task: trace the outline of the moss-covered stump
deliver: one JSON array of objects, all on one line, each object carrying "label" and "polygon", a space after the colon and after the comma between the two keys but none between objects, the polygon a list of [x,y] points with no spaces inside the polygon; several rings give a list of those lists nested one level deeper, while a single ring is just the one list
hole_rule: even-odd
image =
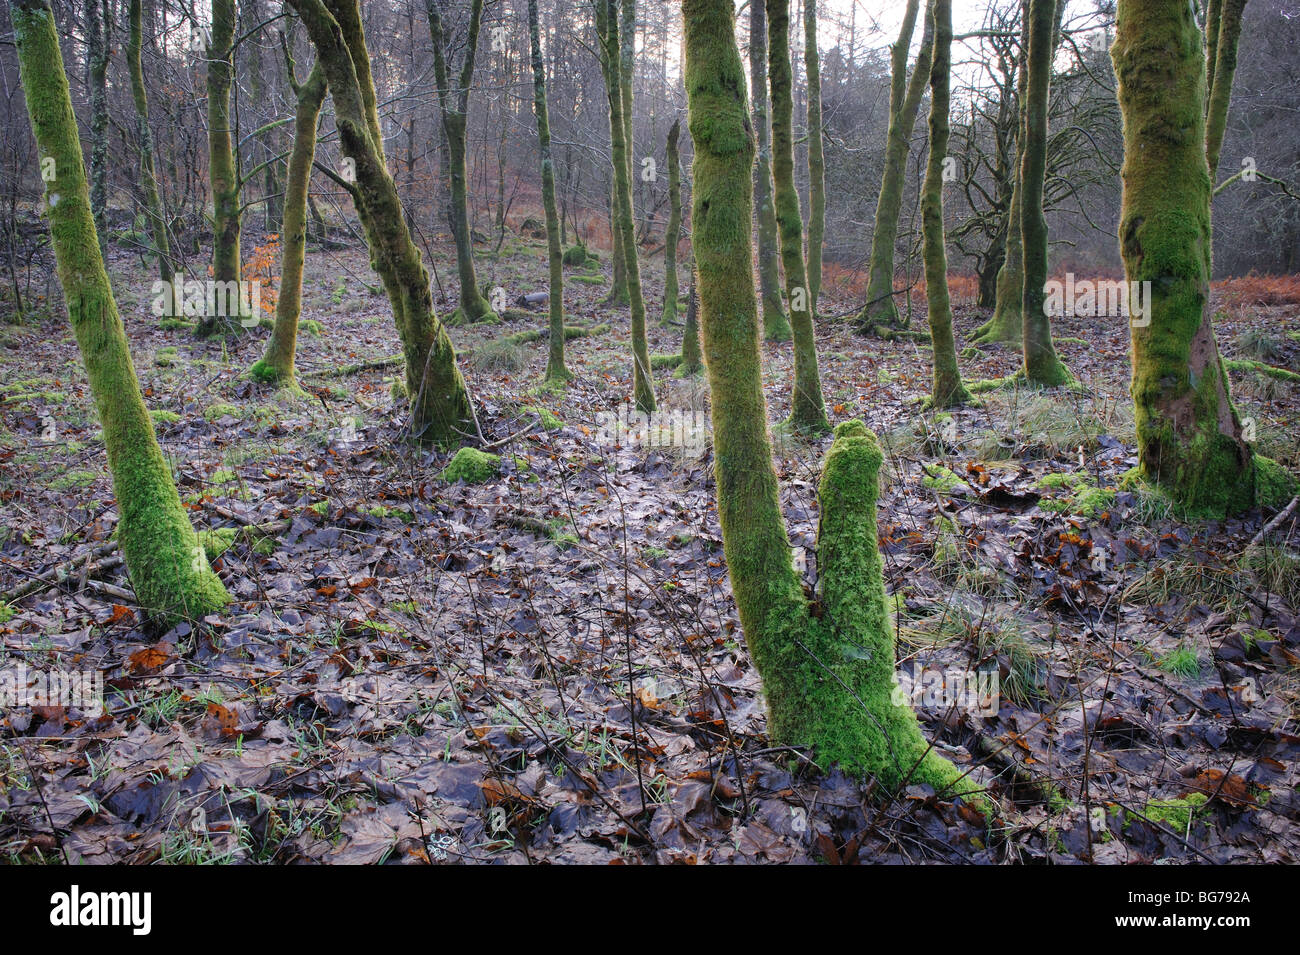
[{"label": "moss-covered stump", "polygon": [[470,484],[484,483],[498,474],[500,460],[499,456],[468,447],[461,447],[440,474],[441,479],[450,483],[461,481]]}]

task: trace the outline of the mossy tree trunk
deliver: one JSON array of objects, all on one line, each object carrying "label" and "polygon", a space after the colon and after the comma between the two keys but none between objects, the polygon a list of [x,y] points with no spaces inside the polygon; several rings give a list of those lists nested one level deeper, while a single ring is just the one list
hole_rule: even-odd
[{"label": "mossy tree trunk", "polygon": [[775,743],[811,747],[820,762],[875,775],[886,788],[921,781],[942,789],[961,788],[958,770],[929,750],[910,707],[893,703],[895,655],[883,584],[875,517],[881,449],[860,421],[840,425],[822,475],[818,559],[823,611],[814,617],[793,564],[773,466],[761,376],[761,358],[751,230],[754,139],[747,112],[744,73],[733,30],[732,0],[684,0],[685,80],[694,153],[692,219],[704,350],[710,385],[718,507],[727,565],[747,645],[762,680],[769,713],[769,732]]},{"label": "mossy tree trunk", "polygon": [[[626,263],[618,222],[619,208],[617,179],[611,174],[609,185],[609,219],[611,235],[611,259],[612,277],[610,291],[603,304],[618,306],[630,304]],[[603,0],[593,0],[598,37],[597,52],[602,71],[602,78],[608,90],[613,84],[622,89],[622,55],[610,58],[600,27],[607,15]],[[614,136],[611,128],[611,153]]]},{"label": "mossy tree trunk", "polygon": [[765,338],[770,341],[790,341],[792,333],[783,303],[780,282],[780,253],[773,194],[767,65],[767,32],[766,9],[763,0],[754,0],[750,4],[750,44],[749,48],[753,121],[757,142],[757,155],[754,172],[754,200],[756,212],[758,243],[758,269],[762,314]]},{"label": "mossy tree trunk", "polygon": [[1206,56],[1207,70],[1207,87],[1206,106],[1207,114],[1206,149],[1211,182],[1215,181],[1226,124],[1237,62],[1237,52],[1246,0],[1214,0],[1206,11],[1206,36],[1213,39],[1213,44],[1207,46]]},{"label": "mossy tree trunk", "polygon": [[351,193],[367,238],[372,265],[385,285],[403,348],[407,393],[411,403],[411,436],[416,441],[447,446],[460,444],[474,429],[474,413],[450,338],[434,312],[428,274],[409,231],[396,186],[386,168],[368,52],[361,23],[358,0],[288,0],[305,25],[326,78],[335,109],[335,122],[343,154],[354,162],[356,183]]},{"label": "mossy tree trunk", "polygon": [[[610,109],[611,147],[616,201],[616,239],[623,249],[630,302],[634,401],[639,410],[649,415],[655,408],[654,390],[646,336],[644,300],[637,255],[632,201],[631,168],[628,157],[627,126],[624,115],[623,87],[619,79],[622,70],[607,74],[606,90]],[[608,61],[614,63],[620,60],[619,32],[620,28],[617,0],[597,0],[597,30]]]},{"label": "mossy tree trunk", "polygon": [[802,214],[794,180],[792,74],[789,40],[789,0],[767,0],[769,74],[772,114],[772,137],[775,207],[786,285],[787,300],[794,341],[794,377],[791,396],[790,428],[802,433],[815,434],[830,431],[822,394],[806,268],[803,255]]},{"label": "mossy tree trunk", "polygon": [[1027,84],[1026,88],[1024,141],[1021,160],[1021,234],[1023,246],[1024,276],[1022,295],[1022,376],[1033,385],[1054,386],[1068,383],[1072,378],[1055,353],[1050,320],[1045,311],[1045,287],[1048,271],[1048,230],[1043,205],[1048,133],[1048,104],[1051,75],[1057,0],[1028,0]]},{"label": "mossy tree trunk", "polygon": [[252,377],[265,383],[292,385],[294,380],[296,342],[301,306],[301,294],[307,236],[307,210],[312,168],[315,155],[318,119],[327,90],[324,69],[317,61],[304,83],[298,84],[289,47],[285,42],[284,49],[289,80],[296,97],[293,143],[289,161],[281,231],[282,262],[280,283],[272,332],[264,356],[249,369]]},{"label": "mossy tree trunk", "polygon": [[901,323],[894,297],[894,261],[910,137],[929,76],[933,45],[928,2],[925,10],[922,42],[910,80],[907,75],[908,55],[918,13],[919,0],[908,0],[898,40],[891,49],[891,77],[890,110],[884,167],[876,209],[870,250],[867,304],[854,321],[860,331],[869,332],[880,325],[896,327]]},{"label": "mossy tree trunk", "polygon": [[[210,187],[213,205],[213,281],[219,283],[239,282],[241,278],[241,228],[240,179],[232,143],[230,115],[235,24],[235,0],[211,0],[212,26],[207,50],[207,107]],[[239,315],[212,314],[201,317],[197,330],[200,337],[236,331]]]},{"label": "mossy tree trunk", "polygon": [[1128,282],[1150,282],[1146,312],[1130,321],[1133,365],[1131,392],[1135,406],[1140,476],[1167,491],[1174,500],[1189,508],[1221,514],[1242,510],[1255,502],[1254,454],[1244,439],[1214,335],[1210,297],[1211,251],[1211,179],[1206,147],[1206,62],[1193,7],[1181,0],[1119,0],[1116,35],[1112,50],[1124,131],[1123,195],[1119,236]]},{"label": "mossy tree trunk", "polygon": [[171,257],[170,243],[157,180],[152,133],[149,121],[149,109],[141,59],[142,41],[142,0],[130,0],[129,13],[129,36],[127,50],[127,61],[136,116],[136,133],[140,164],[140,184],[154,244],[160,280],[172,282],[175,269]]},{"label": "mossy tree trunk", "polygon": [[680,133],[680,118],[670,128],[667,138],[666,155],[669,180],[669,216],[665,236],[665,288],[660,323],[664,325],[674,324],[678,309],[679,286],[677,260],[677,248],[680,238],[682,212],[681,201],[680,163],[678,140]]},{"label": "mossy tree trunk", "polygon": [[679,369],[683,375],[695,375],[702,369],[702,359],[699,336],[697,283],[693,279],[689,295],[683,335],[682,358]]},{"label": "mossy tree trunk", "polygon": [[547,232],[549,279],[549,310],[550,326],[548,360],[545,376],[546,380],[563,381],[572,377],[565,364],[562,244],[555,194],[554,163],[552,157],[544,63],[542,54],[537,0],[528,0],[531,63],[534,83],[534,109],[538,133],[543,205]]},{"label": "mossy tree trunk", "polygon": [[211,567],[183,508],[145,406],[96,235],[80,145],[53,14],[48,0],[12,0],[10,7],[24,93],[40,156],[54,160],[55,178],[46,185],[52,243],[70,319],[96,403],[119,511],[118,540],[139,604],[164,626],[183,618],[198,620],[223,608],[230,599]]},{"label": "mossy tree trunk", "polygon": [[1017,109],[1019,116],[1016,139],[1016,158],[1012,176],[1013,182],[1011,198],[1007,214],[1005,252],[1003,262],[997,274],[994,311],[989,321],[976,330],[972,338],[972,344],[979,345],[1001,343],[1020,344],[1023,333],[1022,301],[1024,278],[1023,243],[1021,233],[1021,175],[1027,81],[1028,17],[1022,24],[1019,65],[1017,79]]},{"label": "mossy tree trunk", "polygon": [[922,194],[921,207],[928,321],[931,333],[933,370],[930,407],[945,408],[964,403],[971,398],[962,382],[955,349],[952,312],[948,287],[943,204],[943,169],[950,137],[949,115],[952,27],[951,0],[934,0],[932,5],[933,31],[933,53],[930,77],[931,107],[929,122],[929,152]]},{"label": "mossy tree trunk", "polygon": [[99,243],[103,248],[107,248],[107,214],[108,210],[107,155],[109,118],[107,95],[107,73],[110,60],[110,42],[111,18],[107,0],[87,0],[85,7],[87,23],[87,59],[89,75],[91,107],[91,131],[90,194],[92,211]]},{"label": "mossy tree trunk", "polygon": [[807,111],[809,206],[807,248],[807,265],[810,309],[813,315],[817,314],[822,277],[822,263],[825,226],[825,169],[822,124],[821,88],[817,31],[817,0],[804,0],[805,56]]},{"label": "mossy tree trunk", "polygon": [[449,224],[456,247],[460,297],[458,313],[448,320],[453,324],[496,320],[496,316],[479,287],[474,262],[473,239],[468,210],[467,126],[469,96],[482,17],[483,0],[471,0],[467,37],[456,88],[450,88],[445,33],[441,8],[446,0],[425,0],[434,54],[434,71],[448,155],[449,191],[447,210]]}]

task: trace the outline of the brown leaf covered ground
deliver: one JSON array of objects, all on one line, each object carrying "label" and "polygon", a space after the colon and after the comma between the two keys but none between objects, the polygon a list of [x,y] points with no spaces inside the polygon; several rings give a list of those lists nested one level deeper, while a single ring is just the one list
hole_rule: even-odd
[{"label": "brown leaf covered ground", "polygon": [[[198,344],[185,329],[162,331],[149,311],[149,281],[137,260],[118,255],[111,266],[143,388],[196,528],[239,530],[217,565],[237,603],[201,629],[148,630],[109,542],[116,514],[89,394],[65,323],[5,328],[1,356],[0,591],[91,554],[61,580],[0,608],[3,665],[103,671],[108,686],[105,716],[57,708],[11,708],[0,726],[0,856],[16,861],[127,862],[1005,862],[1296,861],[1300,596],[1294,527],[1284,524],[1260,547],[1246,548],[1269,514],[1210,524],[1179,522],[1149,496],[1117,489],[1118,477],[1135,463],[1123,320],[1064,319],[1056,330],[1062,355],[1084,387],[1054,395],[996,391],[949,419],[916,410],[930,383],[925,346],[855,337],[845,324],[826,320],[817,333],[832,420],[863,417],[890,450],[881,539],[899,634],[900,668],[998,669],[1001,695],[994,715],[918,698],[928,737],[1004,801],[997,820],[914,787],[890,798],[768,741],[756,674],[743,645],[723,563],[708,453],[602,445],[597,414],[615,410],[630,388],[627,311],[602,308],[603,282],[568,282],[569,323],[613,329],[568,343],[576,381],[563,393],[538,392],[546,342],[502,348],[500,336],[545,324],[544,313],[518,313],[504,325],[453,330],[488,439],[504,439],[501,475],[484,485],[447,484],[438,477],[448,458],[401,445],[402,408],[388,394],[393,366],[342,372],[397,352],[386,299],[371,292],[363,254],[309,255],[303,320],[321,324],[299,340],[304,397],[277,396],[243,378],[266,336]],[[1225,352],[1297,371],[1298,306],[1233,304],[1217,327]],[[778,467],[791,538],[815,586],[816,475],[823,446],[777,438]],[[1264,452],[1297,466],[1296,385],[1248,371],[1233,378]],[[545,288],[539,242],[509,239],[500,257],[483,256],[481,277],[516,294]],[[790,345],[765,345],[770,419],[784,418],[791,357]],[[657,373],[663,408],[704,410],[708,396],[664,370]],[[968,381],[1010,373],[1017,355],[1000,349],[962,360]],[[653,353],[676,352],[681,330],[650,326]],[[975,308],[961,309],[959,338],[984,320]],[[650,261],[651,315],[658,315],[658,260]],[[442,248],[437,265],[444,284],[453,273]]]}]

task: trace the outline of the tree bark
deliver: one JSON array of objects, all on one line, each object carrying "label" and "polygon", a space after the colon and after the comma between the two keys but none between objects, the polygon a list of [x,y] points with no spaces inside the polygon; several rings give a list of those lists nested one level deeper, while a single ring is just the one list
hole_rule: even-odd
[{"label": "tree bark", "polygon": [[[213,205],[213,281],[217,283],[238,283],[241,279],[241,216],[239,174],[232,146],[230,108],[235,20],[235,0],[212,0],[212,31],[207,50],[207,106],[210,186]],[[196,330],[200,337],[237,331],[239,316],[204,314]]]},{"label": "tree bark", "polygon": [[456,88],[451,90],[445,46],[446,42],[440,6],[446,0],[425,0],[434,54],[434,70],[447,149],[447,164],[449,179],[448,219],[457,251],[457,266],[460,289],[460,306],[447,320],[451,325],[498,320],[478,285],[474,260],[472,233],[468,210],[467,127],[469,95],[482,16],[483,0],[471,0],[467,41]]},{"label": "tree bark", "polygon": [[[1237,64],[1237,52],[1246,0],[1216,0],[1207,11],[1207,34],[1214,36],[1214,46],[1207,50],[1207,94],[1206,105],[1207,115],[1206,148],[1211,182],[1215,181],[1229,108],[1233,81]],[[1213,57],[1213,68],[1208,67],[1210,57]]]},{"label": "tree bark", "polygon": [[680,118],[670,128],[667,139],[666,154],[669,179],[669,216],[665,237],[665,286],[660,324],[669,325],[675,322],[678,309],[679,286],[677,262],[677,248],[680,238],[682,212],[681,201],[680,162],[678,142],[680,131]]},{"label": "tree bark", "polygon": [[544,63],[541,50],[539,16],[537,0],[528,0],[531,63],[534,82],[534,109],[538,133],[543,203],[548,245],[550,333],[548,359],[545,377],[548,381],[566,381],[572,376],[565,366],[562,246],[555,194],[554,164],[552,157]]},{"label": "tree bark", "polygon": [[807,264],[810,312],[815,316],[817,312],[821,284],[826,202],[825,197],[825,169],[822,124],[821,86],[817,37],[817,0],[804,0],[805,54],[805,66],[807,83],[807,104],[809,203],[807,250]]},{"label": "tree bark", "polygon": [[1023,336],[1022,302],[1024,279],[1024,259],[1021,229],[1022,183],[1021,171],[1024,145],[1028,73],[1027,53],[1029,24],[1027,14],[1023,19],[1021,35],[1021,57],[1017,78],[1018,106],[1017,153],[1013,176],[1013,188],[1007,215],[1007,235],[1004,261],[998,272],[993,316],[973,334],[972,344],[980,345],[999,343],[1020,344]]},{"label": "tree bark", "polygon": [[149,121],[149,110],[141,58],[143,26],[142,21],[142,0],[130,0],[129,13],[129,36],[127,50],[127,61],[137,122],[136,131],[140,165],[140,184],[153,239],[160,279],[170,283],[173,279],[175,268],[172,262],[166,218],[163,212],[156,172],[153,138]]},{"label": "tree bark", "polygon": [[[645,327],[645,308],[637,255],[631,191],[631,166],[628,160],[627,126],[624,117],[623,88],[619,78],[621,70],[607,74],[607,95],[610,107],[611,150],[615,184],[616,240],[620,242],[624,255],[630,304],[633,363],[633,393],[636,406],[642,413],[651,414],[656,406]],[[619,29],[619,15],[617,0],[598,0],[598,31],[608,62],[615,63],[620,60]]]},{"label": "tree bark", "polygon": [[395,183],[387,171],[382,150],[376,102],[358,0],[288,0],[307,28],[334,102],[336,126],[342,151],[356,166],[353,199],[367,237],[372,265],[385,285],[403,348],[407,391],[411,404],[411,438],[416,441],[446,446],[458,445],[473,432],[474,418],[469,396],[448,334],[434,312],[428,274],[409,232]]},{"label": "tree bark", "polygon": [[815,434],[829,431],[822,394],[805,263],[803,256],[802,217],[798,194],[794,183],[792,73],[790,57],[788,0],[767,0],[769,79],[772,109],[772,132],[775,209],[786,283],[787,300],[794,340],[794,376],[791,395],[790,427],[797,432]]},{"label": "tree bark", "polygon": [[953,330],[953,319],[947,282],[947,266],[943,212],[943,169],[950,136],[949,116],[952,27],[951,0],[935,0],[932,4],[933,34],[933,54],[930,74],[931,104],[929,123],[929,151],[922,195],[923,248],[928,320],[931,333],[933,370],[930,408],[947,408],[967,402],[970,396],[963,384],[957,362]]},{"label": "tree bark", "polygon": [[315,156],[318,120],[327,90],[324,69],[317,61],[305,82],[299,85],[296,79],[289,47],[286,42],[284,48],[290,82],[296,95],[294,138],[289,163],[281,231],[282,267],[273,328],[264,356],[249,369],[252,377],[264,383],[290,385],[294,384],[296,340],[301,310],[301,293],[307,235],[307,208],[313,160]]},{"label": "tree bark", "polygon": [[103,249],[107,249],[108,234],[107,225],[108,202],[107,161],[108,130],[107,73],[110,60],[110,38],[111,22],[106,0],[87,0],[85,9],[87,21],[87,58],[89,70],[91,109],[91,173],[90,194],[92,211],[99,243]]},{"label": "tree bark", "polygon": [[1219,515],[1239,511],[1254,504],[1256,484],[1254,455],[1244,438],[1214,334],[1210,298],[1211,246],[1211,179],[1205,144],[1206,61],[1192,6],[1179,0],[1119,0],[1116,37],[1112,49],[1124,132],[1123,195],[1119,236],[1128,282],[1150,283],[1146,312],[1130,321],[1133,365],[1131,392],[1135,407],[1139,455],[1138,476],[1163,489],[1182,506]]},{"label": "tree bark", "polygon": [[793,564],[772,461],[762,383],[752,238],[752,167],[755,145],[747,109],[743,68],[734,37],[732,0],[684,0],[685,64],[690,130],[694,145],[693,231],[704,351],[710,387],[719,518],[729,574],[748,649],[762,679],[770,737],[779,744],[811,747],[822,765],[840,764],[849,772],[874,774],[887,789],[921,781],[941,790],[970,790],[955,767],[929,750],[910,706],[894,704],[894,636],[887,612],[875,522],[880,446],[859,421],[840,424],[822,475],[818,559],[822,610],[814,617]]},{"label": "tree bark", "polygon": [[210,566],[182,505],[144,403],[96,235],[80,145],[53,14],[48,0],[11,0],[10,9],[28,111],[41,156],[54,160],[55,179],[45,184],[51,237],[68,312],[99,415],[119,513],[118,540],[140,607],[165,627],[183,618],[197,620],[221,610],[230,598]]},{"label": "tree bark", "polygon": [[757,142],[757,157],[754,172],[754,200],[756,211],[758,243],[758,270],[765,337],[768,341],[790,341],[792,334],[781,294],[779,248],[773,195],[767,65],[767,27],[765,3],[761,0],[754,0],[750,5],[750,43],[749,48],[753,121]]},{"label": "tree bark", "polygon": [[1030,384],[1048,386],[1063,385],[1073,380],[1070,373],[1059,360],[1054,349],[1050,320],[1045,311],[1045,287],[1048,271],[1048,231],[1043,206],[1048,130],[1048,104],[1057,0],[1029,0],[1028,15],[1027,77],[1025,138],[1021,162],[1021,231],[1024,261],[1024,281],[1022,293],[1022,374]]},{"label": "tree bark", "polygon": [[898,327],[900,316],[894,300],[894,260],[907,159],[910,149],[910,138],[929,75],[933,41],[927,0],[921,47],[910,80],[905,71],[920,0],[908,0],[899,37],[891,52],[892,63],[890,109],[884,168],[876,209],[870,252],[867,304],[854,321],[860,331],[870,332],[879,325]]}]

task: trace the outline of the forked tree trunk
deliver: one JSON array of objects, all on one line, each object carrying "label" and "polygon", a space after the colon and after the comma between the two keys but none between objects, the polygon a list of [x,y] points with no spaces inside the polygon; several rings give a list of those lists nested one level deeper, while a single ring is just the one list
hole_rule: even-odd
[{"label": "forked tree trunk", "polygon": [[1073,378],[1055,353],[1050,320],[1045,311],[1045,288],[1048,270],[1048,229],[1043,207],[1048,131],[1048,107],[1057,0],[1029,0],[1028,13],[1027,80],[1025,136],[1021,162],[1021,231],[1024,261],[1024,280],[1022,292],[1022,375],[1031,384],[1049,386],[1066,384]]},{"label": "forked tree trunk", "polygon": [[826,415],[820,380],[809,290],[803,253],[802,218],[798,194],[794,183],[792,75],[789,41],[789,0],[767,0],[769,77],[772,111],[773,168],[776,216],[786,283],[787,300],[794,341],[794,368],[789,425],[796,431],[808,434],[824,433],[830,430]]},{"label": "forked tree trunk", "polygon": [[314,65],[306,81],[299,85],[294,74],[294,66],[287,43],[285,51],[290,82],[296,94],[294,137],[289,163],[281,232],[282,260],[281,277],[272,332],[264,356],[249,369],[252,377],[265,383],[292,385],[294,381],[296,341],[301,310],[301,293],[307,235],[307,205],[316,146],[318,120],[327,89],[323,67],[319,62]]},{"label": "forked tree trunk", "polygon": [[753,122],[757,140],[757,154],[754,172],[754,200],[756,211],[758,242],[758,268],[764,337],[769,341],[789,341],[793,334],[785,312],[780,283],[779,243],[773,197],[770,124],[767,70],[767,24],[764,0],[754,0],[750,4],[750,45],[749,49]]},{"label": "forked tree trunk", "polygon": [[809,205],[807,249],[807,263],[810,311],[816,317],[822,278],[822,265],[825,224],[825,170],[822,127],[821,87],[817,38],[817,0],[804,0],[805,60],[807,102]]},{"label": "forked tree trunk", "polygon": [[534,109],[538,133],[543,203],[547,234],[549,278],[549,309],[550,327],[548,359],[545,378],[550,381],[564,381],[572,376],[565,366],[562,241],[556,204],[554,166],[552,157],[544,63],[541,50],[539,17],[537,0],[528,0],[531,63],[534,82]]},{"label": "forked tree trunk", "polygon": [[965,403],[971,398],[962,382],[955,349],[952,312],[948,287],[943,212],[943,169],[950,136],[949,122],[951,45],[952,39],[951,0],[933,0],[932,9],[934,45],[930,79],[931,105],[929,124],[929,151],[921,204],[928,321],[931,333],[933,370],[930,407],[945,408]]},{"label": "forked tree trunk", "polygon": [[80,145],[53,14],[48,0],[12,0],[10,8],[25,98],[40,156],[54,161],[55,178],[45,184],[52,242],[68,311],[100,419],[119,515],[118,540],[140,607],[165,626],[183,618],[197,620],[221,610],[230,599],[210,565],[183,508],[145,406],[96,235]]},{"label": "forked tree trunk", "polygon": [[680,122],[678,118],[670,128],[667,139],[666,156],[669,180],[669,216],[665,237],[665,286],[660,325],[669,325],[675,322],[678,309],[679,286],[677,260],[677,247],[680,241],[681,219],[681,194],[679,145]]},{"label": "forked tree trunk", "polygon": [[171,283],[175,270],[171,258],[170,243],[157,180],[152,134],[149,119],[149,109],[141,59],[142,41],[142,0],[130,0],[129,13],[129,36],[127,50],[127,61],[136,116],[136,132],[140,166],[140,184],[154,244],[160,280]]},{"label": "forked tree trunk", "polygon": [[928,748],[911,707],[894,702],[894,641],[883,586],[875,516],[881,448],[860,421],[839,425],[820,484],[821,518],[817,547],[822,609],[814,616],[794,567],[773,467],[763,391],[751,229],[754,140],[747,109],[744,73],[735,38],[732,0],[684,0],[686,90],[694,152],[693,230],[704,350],[710,387],[718,505],[726,560],[747,646],[762,679],[771,738],[779,744],[812,747],[818,762],[876,776],[886,788],[922,781],[948,793],[973,789],[956,768]]},{"label": "forked tree trunk", "polygon": [[1181,0],[1119,0],[1116,35],[1111,52],[1117,78],[1124,133],[1123,196],[1119,237],[1128,282],[1150,283],[1145,312],[1130,319],[1133,369],[1131,391],[1135,406],[1140,477],[1160,487],[1183,506],[1220,515],[1245,509],[1255,502],[1256,472],[1253,451],[1244,439],[1214,334],[1210,301],[1211,247],[1211,179],[1206,147],[1206,60],[1193,6]]},{"label": "forked tree trunk", "polygon": [[933,39],[930,27],[929,0],[925,10],[922,42],[911,78],[907,77],[908,54],[918,12],[919,0],[908,0],[899,37],[891,52],[892,64],[890,106],[884,169],[876,208],[870,255],[867,305],[854,320],[860,331],[870,332],[880,325],[898,327],[900,319],[894,296],[894,259],[907,159],[910,149],[910,137],[929,76]]},{"label": "forked tree trunk", "polygon": [[429,277],[409,231],[396,187],[385,166],[373,81],[357,0],[288,0],[305,25],[326,78],[335,109],[335,122],[342,150],[355,166],[355,184],[352,195],[369,244],[372,265],[385,285],[403,348],[407,391],[411,404],[411,436],[416,441],[447,446],[459,444],[474,431],[474,414],[449,335],[434,313]]}]

